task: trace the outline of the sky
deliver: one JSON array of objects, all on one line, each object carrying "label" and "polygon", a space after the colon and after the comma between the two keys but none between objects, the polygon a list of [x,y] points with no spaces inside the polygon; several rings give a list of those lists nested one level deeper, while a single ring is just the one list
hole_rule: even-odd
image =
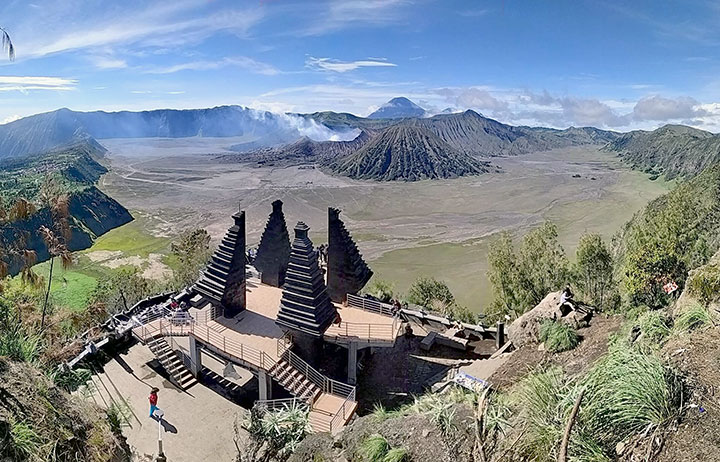
[{"label": "sky", "polygon": [[680,123],[720,133],[720,3],[702,0],[625,1],[449,0],[196,0],[148,1],[80,0],[34,1],[4,0],[0,5],[0,26],[10,34],[16,50],[16,61],[0,58],[0,123],[64,107],[76,110],[142,110],[162,108],[198,108],[235,104],[278,112],[342,111],[366,116],[392,97],[406,96],[432,113],[448,108],[455,110],[471,109],[506,123],[556,127],[591,126],[622,131],[656,128],[668,123]]}]

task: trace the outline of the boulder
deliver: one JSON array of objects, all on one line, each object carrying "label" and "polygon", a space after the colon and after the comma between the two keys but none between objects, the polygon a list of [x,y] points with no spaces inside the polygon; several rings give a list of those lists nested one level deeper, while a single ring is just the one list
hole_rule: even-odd
[{"label": "boulder", "polygon": [[557,291],[549,294],[535,307],[522,315],[510,324],[508,328],[508,338],[517,349],[525,344],[538,341],[538,333],[540,322],[545,319],[560,319],[562,316],[559,306],[561,292]]}]

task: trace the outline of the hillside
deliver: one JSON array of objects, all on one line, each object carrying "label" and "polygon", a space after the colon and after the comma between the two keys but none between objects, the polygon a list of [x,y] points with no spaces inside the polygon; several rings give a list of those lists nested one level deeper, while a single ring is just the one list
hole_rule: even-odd
[{"label": "hillside", "polygon": [[0,126],[0,158],[10,158],[47,150],[89,136],[97,139],[114,138],[167,137],[174,138],[201,136],[214,137],[246,136],[254,143],[251,147],[266,146],[294,141],[305,133],[313,133],[322,139],[330,139],[332,131],[310,119],[255,110],[239,106],[221,106],[207,109],[173,110],[166,109],[136,112],[123,111],[119,112],[79,112],[66,109],[31,116]]},{"label": "hillside", "polygon": [[667,125],[653,131],[634,131],[623,135],[608,144],[606,150],[616,152],[633,167],[655,174],[662,174],[669,179],[680,177],[691,178],[698,174],[713,163],[720,161],[720,136],[704,131],[681,125]]},{"label": "hillside", "polygon": [[424,117],[426,113],[424,109],[408,99],[404,97],[396,97],[385,103],[378,109],[366,117],[369,119],[387,119],[410,118],[417,118]]},{"label": "hillside", "polygon": [[604,144],[616,137],[617,133],[591,128],[574,128],[559,130],[544,128],[516,127],[504,124],[469,110],[461,113],[437,115],[426,119],[414,119],[405,123],[424,127],[430,130],[454,148],[469,155],[480,156],[498,156],[517,155],[525,153],[586,144]]},{"label": "hillside", "polygon": [[396,180],[414,181],[425,179],[452,178],[469,175],[475,175],[489,171],[489,166],[463,153],[458,151],[428,130],[420,127],[404,125],[397,125],[387,129],[367,143],[353,154],[326,164],[333,173],[357,179],[369,179],[385,181]]},{"label": "hillside", "polygon": [[281,146],[253,150],[249,152],[238,154],[223,154],[216,158],[223,162],[245,162],[268,166],[277,166],[300,165],[319,163],[324,163],[353,153],[367,143],[375,134],[363,129],[356,138],[350,141],[315,141],[307,137],[303,137],[295,142]]},{"label": "hillside", "polygon": [[[94,186],[107,169],[97,161],[105,152],[104,148],[92,140],[87,139],[70,145],[48,151],[44,153],[0,162],[0,198],[6,207],[13,203],[17,198],[24,198],[35,204],[37,210],[25,219],[5,222],[0,232],[0,246],[15,242],[19,236],[24,236],[25,248],[35,251],[39,262],[46,260],[49,256],[46,245],[37,231],[41,226],[51,227],[52,221],[50,211],[41,200],[40,191],[47,178],[53,178],[69,197],[68,206],[71,236],[67,243],[69,249],[73,251],[88,248],[97,237],[114,228],[132,221],[132,217],[127,209]],[[13,275],[21,268],[18,261],[10,261],[10,271]]]}]

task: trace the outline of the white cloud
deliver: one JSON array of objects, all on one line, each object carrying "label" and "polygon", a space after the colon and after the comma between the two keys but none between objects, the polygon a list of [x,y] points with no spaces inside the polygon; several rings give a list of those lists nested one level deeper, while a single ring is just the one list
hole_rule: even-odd
[{"label": "white cloud", "polygon": [[0,76],[0,91],[20,91],[22,92],[32,90],[67,91],[75,89],[78,80],[56,77],[30,76]]},{"label": "white cloud", "polygon": [[0,120],[0,125],[2,125],[18,120],[22,118],[20,115],[12,115],[5,118],[1,121]]},{"label": "white cloud", "polygon": [[281,72],[272,65],[258,61],[248,57],[240,56],[226,58],[216,61],[207,61],[205,60],[182,63],[170,66],[150,68],[144,70],[145,73],[152,74],[169,74],[188,70],[205,71],[218,69],[231,66],[236,66],[247,70],[253,73],[264,75],[276,75]]},{"label": "white cloud", "polygon": [[98,56],[93,58],[92,57],[92,62],[95,67],[99,69],[119,69],[127,67],[127,63],[125,60],[121,59],[103,56]]},{"label": "white cloud", "polygon": [[640,99],[636,104],[633,110],[633,119],[641,121],[648,120],[657,121],[655,120],[663,121],[677,119],[688,119],[707,115],[707,112],[701,108],[699,102],[694,99],[689,97],[667,98],[656,95]]},{"label": "white cloud", "polygon": [[[321,35],[347,28],[365,26],[380,26],[400,23],[408,20],[404,12],[404,7],[413,5],[409,0],[345,0],[331,2],[327,5],[322,5],[320,10],[311,10],[313,20],[300,31],[293,31],[294,34],[309,36]],[[307,5],[303,1],[302,6],[307,10]]]},{"label": "white cloud", "polygon": [[318,58],[310,56],[305,63],[306,67],[313,69],[343,73],[363,67],[397,67],[397,65],[388,61],[383,58],[369,58],[365,60],[349,61],[342,61],[329,58]]}]

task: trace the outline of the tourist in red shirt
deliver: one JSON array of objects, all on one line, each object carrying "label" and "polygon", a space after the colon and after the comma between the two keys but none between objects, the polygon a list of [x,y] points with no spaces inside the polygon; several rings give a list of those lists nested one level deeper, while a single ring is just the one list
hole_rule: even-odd
[{"label": "tourist in red shirt", "polygon": [[154,412],[158,409],[157,404],[158,400],[158,396],[157,394],[159,390],[158,388],[153,387],[151,391],[149,396],[150,410],[150,415],[151,419],[154,415]]}]

